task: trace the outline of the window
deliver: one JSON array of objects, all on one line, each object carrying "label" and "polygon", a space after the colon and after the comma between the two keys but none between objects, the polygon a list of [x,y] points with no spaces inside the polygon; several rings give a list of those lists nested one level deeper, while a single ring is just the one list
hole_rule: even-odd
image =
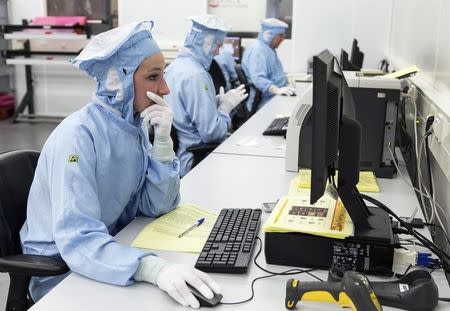
[{"label": "window", "polygon": [[73,0],[69,1],[65,0],[47,0],[47,16],[85,16],[90,20],[101,20],[102,24],[92,24],[92,33],[97,34],[117,26],[117,0]]}]

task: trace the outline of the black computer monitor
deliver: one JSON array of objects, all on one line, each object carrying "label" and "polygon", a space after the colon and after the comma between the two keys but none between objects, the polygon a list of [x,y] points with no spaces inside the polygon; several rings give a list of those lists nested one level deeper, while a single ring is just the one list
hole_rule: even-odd
[{"label": "black computer monitor", "polygon": [[362,69],[364,57],[364,53],[359,48],[357,39],[353,39],[351,52],[350,57],[350,62],[354,65]]},{"label": "black computer monitor", "polygon": [[348,54],[344,49],[341,49],[340,60],[340,65],[343,71],[360,71],[361,69],[361,68],[356,66],[352,63],[350,62]]},{"label": "black computer monitor", "polygon": [[360,196],[356,187],[359,180],[360,146],[361,142],[361,126],[355,118],[355,109],[352,95],[341,69],[336,59],[329,51],[327,49],[313,58],[313,94],[312,117],[311,174],[311,204],[315,203],[324,193],[326,189],[327,180],[331,180],[337,164],[339,168],[337,187],[337,192],[353,222],[355,229],[355,236],[375,240],[389,240],[391,236],[389,216],[384,211],[374,208],[368,208]]},{"label": "black computer monitor", "polygon": [[224,48],[230,52],[233,56],[233,57],[236,61],[240,60],[241,48],[241,38],[239,37],[225,37],[224,40],[223,44],[223,48]]}]

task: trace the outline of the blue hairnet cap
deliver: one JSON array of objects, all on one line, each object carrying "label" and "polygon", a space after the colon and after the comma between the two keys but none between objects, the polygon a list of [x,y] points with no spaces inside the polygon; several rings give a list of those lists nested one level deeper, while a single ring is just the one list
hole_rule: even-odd
[{"label": "blue hairnet cap", "polygon": [[261,21],[261,31],[258,37],[258,38],[262,39],[265,43],[270,44],[274,36],[278,34],[285,34],[287,29],[289,26],[288,24],[278,19],[274,18],[268,18]]},{"label": "blue hairnet cap", "polygon": [[127,24],[126,25],[118,27],[95,36],[71,63],[85,71],[97,81],[97,86],[93,100],[99,100],[104,104],[108,105],[117,110],[121,113],[122,117],[133,123],[134,121],[133,113],[134,85],[133,77],[134,73],[141,63],[147,58],[161,51],[150,33],[154,23],[150,21]]},{"label": "blue hairnet cap", "polygon": [[122,51],[126,50],[134,45],[139,44],[141,49],[129,54],[129,58],[126,62],[122,61],[124,65],[131,60],[136,60],[136,55],[140,60],[139,65],[144,59],[161,51],[157,44],[153,39],[151,32],[153,25],[153,21],[146,21],[133,23],[115,28],[95,36],[91,40],[75,59],[70,62],[92,76],[97,77],[97,73],[93,65],[99,62],[107,63],[114,56]]},{"label": "blue hairnet cap", "polygon": [[199,15],[187,18],[192,21],[192,27],[186,38],[183,49],[179,54],[186,54],[190,55],[199,61],[206,70],[208,70],[212,61],[215,52],[218,46],[223,43],[227,31],[228,31],[232,28],[225,23],[223,19],[214,15]]}]

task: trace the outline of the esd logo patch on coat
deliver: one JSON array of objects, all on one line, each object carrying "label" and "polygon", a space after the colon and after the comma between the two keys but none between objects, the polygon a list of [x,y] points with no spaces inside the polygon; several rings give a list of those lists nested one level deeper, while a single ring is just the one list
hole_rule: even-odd
[{"label": "esd logo patch on coat", "polygon": [[68,160],[69,163],[77,163],[78,161],[78,156],[74,154],[70,154],[72,155],[69,155]]}]

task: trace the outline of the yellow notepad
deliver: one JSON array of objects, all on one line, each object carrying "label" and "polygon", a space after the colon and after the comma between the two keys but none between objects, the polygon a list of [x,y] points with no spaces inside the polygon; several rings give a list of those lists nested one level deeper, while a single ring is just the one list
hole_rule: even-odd
[{"label": "yellow notepad", "polygon": [[392,73],[386,74],[381,77],[386,78],[392,78],[390,79],[400,78],[414,74],[418,72],[420,70],[415,66],[411,66],[406,68],[405,68]]},{"label": "yellow notepad", "polygon": [[341,201],[337,201],[327,194],[326,194],[313,205],[309,203],[309,196],[305,195],[301,196],[287,196],[280,199],[263,228],[264,232],[279,232],[283,233],[290,232],[296,232],[305,233],[333,238],[342,239],[354,234],[354,226],[350,218]]},{"label": "yellow notepad", "polygon": [[[357,189],[361,192],[380,192],[380,189],[376,179],[374,173],[370,171],[361,171],[359,177],[359,182],[357,185]],[[298,174],[298,175],[291,183],[291,187],[288,195],[292,195],[296,192],[301,191],[300,189],[296,189],[294,188],[308,189],[311,187],[310,183],[311,175],[311,171],[307,169],[301,169]],[[338,173],[337,171],[335,178],[336,182]]]},{"label": "yellow notepad", "polygon": [[[201,251],[218,216],[215,212],[207,210],[191,204],[186,203],[179,206],[172,211],[156,219],[145,227],[139,234],[133,242],[131,246],[142,248],[158,250],[176,251],[183,252],[201,252]],[[197,222],[197,220],[204,217],[205,219],[203,224],[195,228],[181,238],[177,236]]]}]

